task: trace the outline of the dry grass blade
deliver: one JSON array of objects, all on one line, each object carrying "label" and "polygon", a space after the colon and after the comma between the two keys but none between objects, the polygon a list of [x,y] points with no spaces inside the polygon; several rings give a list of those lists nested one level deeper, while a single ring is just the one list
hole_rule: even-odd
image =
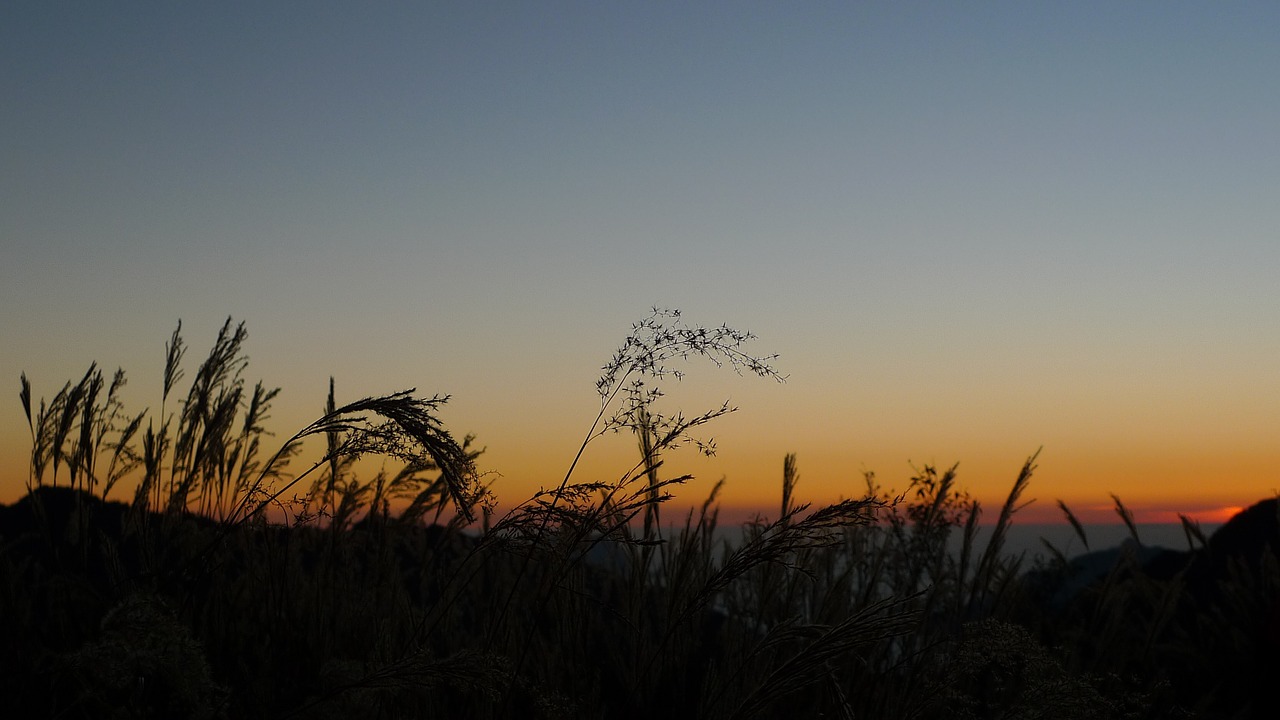
[{"label": "dry grass blade", "polygon": [[1126,507],[1117,495],[1111,494],[1114,503],[1116,512],[1122,520],[1134,542],[1141,546],[1141,541],[1132,512]]},{"label": "dry grass blade", "polygon": [[1050,541],[1042,536],[1039,540],[1042,547],[1048,551],[1053,559],[1057,567],[1066,567],[1069,562],[1065,554]]},{"label": "dry grass blade", "polygon": [[20,391],[20,398],[26,418],[28,419],[29,429],[34,435],[34,428],[31,409],[31,386],[24,371],[20,377],[21,390]]},{"label": "dry grass blade", "polygon": [[994,527],[990,539],[977,567],[970,604],[971,609],[979,607],[990,599],[987,595],[993,584],[997,568],[1004,564],[1004,543],[1015,513],[1026,504],[1018,504],[1022,494],[1026,489],[1036,468],[1035,462],[1040,451],[1036,450],[1024,463],[1009,493]]},{"label": "dry grass blade", "polygon": [[165,346],[166,354],[163,382],[162,402],[166,400],[176,383],[181,380],[184,373],[181,367],[181,362],[185,352],[185,346],[181,336],[181,321],[179,320],[170,340]]},{"label": "dry grass blade", "polygon": [[783,470],[781,507],[780,518],[788,515],[791,509],[793,493],[798,482],[797,458],[795,453],[789,453],[784,457]]},{"label": "dry grass blade", "polygon": [[637,424],[634,429],[639,446],[643,471],[648,484],[647,495],[649,502],[644,506],[643,521],[643,533],[645,541],[651,541],[660,534],[659,492],[660,484],[658,469],[660,463],[658,459],[659,449],[655,443],[654,425],[647,408],[641,406],[637,413]]},{"label": "dry grass blade", "polygon": [[[981,508],[980,503],[974,501],[969,510],[964,526],[957,578],[958,582],[962,584],[969,580],[968,574],[971,563],[978,531],[978,522],[981,516]],[[956,598],[957,610],[961,609],[963,598],[961,593],[957,593]]]},{"label": "dry grass blade", "polygon": [[1188,542],[1188,549],[1194,551],[1196,548],[1195,544],[1197,541],[1202,549],[1208,547],[1208,541],[1202,530],[1198,521],[1183,514],[1179,514],[1179,518]]},{"label": "dry grass blade", "polygon": [[1081,541],[1086,551],[1090,549],[1086,531],[1078,519],[1070,509],[1063,501],[1058,499],[1057,504],[1074,530],[1077,536]]}]

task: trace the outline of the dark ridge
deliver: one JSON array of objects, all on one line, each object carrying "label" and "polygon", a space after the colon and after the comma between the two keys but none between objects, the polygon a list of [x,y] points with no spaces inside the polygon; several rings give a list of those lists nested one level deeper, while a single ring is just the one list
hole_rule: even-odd
[{"label": "dark ridge", "polygon": [[1280,554],[1280,504],[1275,497],[1259,502],[1239,513],[1209,538],[1209,550],[1215,574],[1223,573],[1232,559],[1244,560],[1255,572],[1263,555],[1269,550],[1272,555]]},{"label": "dark ridge", "polygon": [[[1208,547],[1193,553],[1185,578],[1187,586],[1177,620],[1198,643],[1202,671],[1217,679],[1224,691],[1247,700],[1250,714],[1245,717],[1274,719],[1280,716],[1280,701],[1273,685],[1280,676],[1280,569],[1275,562],[1280,551],[1280,525],[1277,521],[1278,501],[1274,498],[1258,502],[1235,516],[1209,538]],[[1190,684],[1194,679],[1190,672],[1183,680]]]},{"label": "dark ridge", "polygon": [[[253,687],[260,677],[276,677],[295,685],[261,692],[279,704],[257,709],[264,717],[304,702],[303,690],[319,687],[323,668],[309,665],[306,653],[284,637],[265,653],[279,668],[243,666],[244,646],[270,636],[275,622],[286,636],[289,623],[272,608],[274,584],[260,578],[267,567],[317,587],[332,585],[356,594],[383,587],[403,593],[408,602],[422,607],[438,601],[442,590],[435,577],[448,577],[455,563],[475,546],[475,538],[443,528],[390,520],[360,523],[337,533],[311,526],[295,527],[249,522],[232,528],[196,514],[146,511],[66,487],[40,487],[11,505],[0,505],[0,589],[10,588],[0,601],[0,689],[7,698],[3,717],[96,717],[114,705],[126,702],[144,717],[194,717],[181,708],[210,706],[220,686]],[[141,702],[121,695],[110,674],[124,646],[154,679]],[[252,618],[209,618],[199,616],[220,597],[226,607],[253,608]],[[357,648],[367,630],[342,628],[358,638],[349,641]],[[89,658],[102,667],[87,669]],[[79,698],[68,706],[59,698]],[[98,698],[85,706],[84,697]]]},{"label": "dark ridge", "polygon": [[121,502],[104,501],[89,493],[67,487],[55,487],[43,486],[32,491],[11,505],[0,505],[0,535],[9,540],[15,540],[31,533],[47,531],[60,535],[75,518],[82,518],[98,530],[118,531],[129,507]]},{"label": "dark ridge", "polygon": [[[1115,656],[1130,652],[1133,656],[1117,662],[1129,671],[1164,678],[1187,708],[1194,708],[1205,717],[1280,718],[1280,698],[1274,692],[1274,682],[1280,675],[1280,506],[1275,498],[1260,501],[1236,515],[1208,538],[1207,546],[1188,551],[1140,547],[1130,540],[1123,546],[1074,558],[1064,565],[1029,572],[1022,582],[1033,608],[1029,613],[1049,644],[1068,643],[1077,646],[1078,660],[1088,666],[1116,666]],[[1102,639],[1120,637],[1120,643]]]}]

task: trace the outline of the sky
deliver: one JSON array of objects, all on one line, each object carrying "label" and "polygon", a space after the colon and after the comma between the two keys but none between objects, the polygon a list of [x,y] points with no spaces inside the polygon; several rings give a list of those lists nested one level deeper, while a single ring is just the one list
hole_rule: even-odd
[{"label": "sky", "polygon": [[[696,363],[663,401],[692,415],[728,400],[740,410],[706,428],[720,448],[714,459],[683,451],[668,456],[663,470],[697,476],[676,501],[697,504],[720,477],[726,509],[776,514],[784,454],[798,453],[801,500],[824,503],[861,494],[868,470],[886,487],[903,487],[917,468],[958,464],[960,482],[995,514],[1024,460],[1039,449],[1029,517],[1055,519],[1060,498],[1086,519],[1111,520],[1112,492],[1151,523],[1185,512],[1211,521],[1280,490],[1280,282],[1280,162],[1279,7],[1271,3],[539,3],[17,2],[0,6],[0,339],[0,373],[14,393],[0,416],[0,502],[25,491],[30,437],[17,395],[22,371],[45,399],[93,362],[128,372],[127,409],[158,408],[165,342],[180,319],[189,346],[188,377],[227,316],[247,322],[250,379],[281,387],[271,427],[285,437],[320,414],[331,375],[341,402],[407,388],[452,396],[441,417],[458,436],[474,432],[499,501],[513,503],[559,483],[599,408],[594,379],[631,327],[654,307],[679,308],[688,323],[751,330],[787,381],[778,384]],[[577,479],[613,478],[636,460],[634,441],[607,437],[590,445]]]}]

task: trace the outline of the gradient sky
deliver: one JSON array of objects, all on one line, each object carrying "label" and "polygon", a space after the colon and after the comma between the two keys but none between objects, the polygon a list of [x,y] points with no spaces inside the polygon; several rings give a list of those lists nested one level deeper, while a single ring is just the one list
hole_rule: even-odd
[{"label": "gradient sky", "polygon": [[[783,454],[799,453],[802,498],[821,502],[859,493],[865,469],[900,487],[916,465],[960,463],[960,480],[988,504],[998,505],[1025,457],[1042,447],[1032,507],[1051,518],[1054,497],[1106,519],[1112,491],[1150,520],[1250,503],[1280,490],[1280,281],[1280,49],[1276,3],[811,3],[798,10],[786,3],[17,3],[0,6],[0,339],[0,374],[14,391],[0,421],[0,500],[16,499],[25,485],[28,433],[17,395],[22,370],[45,398],[93,361],[129,372],[128,409],[158,406],[164,342],[180,318],[190,347],[188,377],[227,315],[248,321],[251,379],[282,387],[272,426],[286,436],[319,413],[332,374],[341,401],[409,387],[454,396],[443,417],[458,434],[476,432],[500,499],[510,502],[558,482],[597,410],[594,381],[602,364],[651,305],[680,308],[689,322],[751,329],[790,380],[783,385],[696,368],[668,399],[690,413],[730,400],[742,410],[713,426],[719,457],[670,456],[667,467],[699,476],[685,498],[696,502],[723,475],[726,506],[775,508]],[[580,479],[615,475],[635,457],[630,441],[594,449]]]}]

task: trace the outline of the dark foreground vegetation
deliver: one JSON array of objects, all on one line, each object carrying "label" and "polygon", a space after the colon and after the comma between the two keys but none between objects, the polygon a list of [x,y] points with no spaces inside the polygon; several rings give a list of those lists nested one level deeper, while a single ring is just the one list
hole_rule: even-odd
[{"label": "dark foreground vegetation", "polygon": [[[751,522],[733,544],[717,543],[716,489],[697,512],[673,520],[659,511],[685,478],[667,473],[662,460],[682,444],[712,452],[696,431],[731,407],[691,417],[660,412],[662,381],[679,375],[678,363],[699,356],[742,372],[780,380],[770,360],[746,354],[746,333],[685,326],[677,313],[656,312],[635,326],[598,381],[601,405],[582,447],[604,433],[627,432],[637,439],[639,462],[614,478],[577,478],[572,462],[563,482],[499,514],[469,438],[457,441],[437,420],[441,399],[399,393],[338,406],[331,386],[325,415],[269,452],[263,424],[276,391],[244,384],[243,329],[227,323],[182,397],[184,344],[177,332],[169,339],[161,411],[129,416],[120,401],[121,372],[109,384],[95,367],[36,409],[24,375],[21,399],[32,429],[30,494],[0,511],[0,680],[6,717],[114,718],[367,717],[625,718],[632,717],[1085,718],[1278,717],[1273,687],[1280,674],[1280,541],[1275,500],[1264,501],[1206,538],[1187,520],[1188,552],[1144,552],[1123,504],[1116,506],[1136,540],[1105,558],[1026,560],[1004,552],[1004,540],[1036,465],[1028,458],[999,513],[980,524],[983,509],[957,486],[955,471],[923,467],[901,491],[886,491],[867,475],[862,496],[818,509],[796,503],[796,458],[784,461],[778,519]],[[399,468],[360,478],[354,462],[365,455],[391,458]]]}]

